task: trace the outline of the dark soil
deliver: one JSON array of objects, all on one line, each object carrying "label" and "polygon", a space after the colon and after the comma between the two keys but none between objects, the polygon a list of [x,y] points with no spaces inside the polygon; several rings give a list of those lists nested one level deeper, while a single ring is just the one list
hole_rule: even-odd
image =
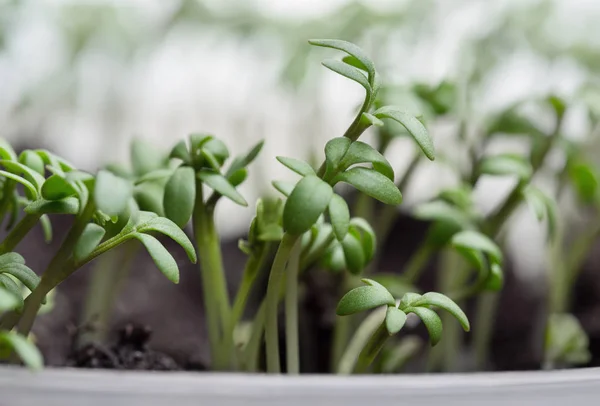
[{"label": "dark soil", "polygon": [[67,365],[74,367],[137,370],[173,371],[182,369],[173,358],[161,352],[150,350],[148,346],[152,332],[148,326],[142,326],[129,324],[119,331],[118,341],[112,347],[107,347],[101,344],[88,344],[72,352],[68,357]]}]

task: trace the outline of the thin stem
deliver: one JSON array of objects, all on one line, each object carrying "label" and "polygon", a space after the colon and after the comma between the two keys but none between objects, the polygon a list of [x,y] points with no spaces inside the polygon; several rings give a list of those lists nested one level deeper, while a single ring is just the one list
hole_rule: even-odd
[{"label": "thin stem", "polygon": [[108,330],[112,308],[114,301],[118,294],[122,284],[129,274],[132,263],[139,250],[140,244],[132,241],[116,250],[110,252],[102,257],[94,268],[88,288],[88,292],[84,306],[82,325],[87,327],[79,337],[78,342],[79,347],[93,342],[100,343],[105,341]]},{"label": "thin stem", "polygon": [[26,214],[12,229],[0,245],[0,255],[9,252],[13,251],[15,248],[21,241],[37,223],[42,215],[40,214]]},{"label": "thin stem", "polygon": [[283,237],[276,254],[270,273],[267,287],[266,300],[266,320],[265,333],[267,364],[267,371],[270,373],[280,373],[280,367],[278,333],[278,306],[285,266],[291,251],[298,237],[290,235],[286,233]]},{"label": "thin stem", "polygon": [[390,336],[384,323],[381,323],[362,350],[359,356],[355,369],[355,373],[366,373],[368,369],[387,341]]},{"label": "thin stem", "polygon": [[231,321],[232,331],[242,318],[250,292],[261,268],[264,264],[270,250],[270,244],[264,244],[255,255],[254,252],[247,260],[240,285],[236,294],[232,311]]},{"label": "thin stem", "polygon": [[198,251],[199,261],[203,283],[204,298],[212,360],[214,370],[227,370],[230,366],[230,357],[233,344],[233,337],[226,333],[230,325],[230,316],[231,312],[224,274],[219,237],[214,224],[214,211],[212,206],[206,206],[203,200],[202,184],[198,179],[196,187],[196,199],[193,217],[194,234]]},{"label": "thin stem", "polygon": [[257,372],[259,365],[259,355],[262,342],[262,339],[265,327],[266,313],[266,301],[263,300],[255,316],[252,326],[252,330],[250,338],[244,349],[243,356],[244,366],[247,372]]},{"label": "thin stem", "polygon": [[[338,364],[348,344],[352,322],[352,317],[349,316],[345,317],[336,317],[335,320],[333,335],[332,346],[331,370],[335,370],[335,368]],[[340,296],[348,291],[348,275],[345,271],[342,275],[342,281],[339,288]]]},{"label": "thin stem", "polygon": [[299,264],[302,245],[298,240],[294,245],[289,258],[285,280],[286,289],[285,298],[285,326],[286,348],[286,359],[287,373],[295,375],[300,374],[299,347],[298,318],[298,286]]},{"label": "thin stem", "polygon": [[382,308],[375,311],[370,314],[362,321],[348,345],[338,364],[337,373],[339,374],[346,375],[350,374],[355,370],[355,366],[362,351],[367,345],[370,339],[375,333],[385,317],[385,309]]},{"label": "thin stem", "polygon": [[68,261],[75,246],[93,215],[95,211],[95,207],[92,199],[90,199],[75,221],[63,243],[55,255],[50,262],[37,287],[31,294],[23,309],[23,312],[19,320],[17,331],[24,336],[28,335],[32,327],[40,307],[47,293],[70,275],[77,269]]}]

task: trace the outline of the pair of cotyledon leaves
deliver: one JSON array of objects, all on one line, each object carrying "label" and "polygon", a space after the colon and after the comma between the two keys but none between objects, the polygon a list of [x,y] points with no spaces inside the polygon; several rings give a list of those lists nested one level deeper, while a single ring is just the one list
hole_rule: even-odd
[{"label": "pair of cotyledon leaves", "polygon": [[445,295],[434,292],[429,292],[422,295],[415,293],[406,293],[398,304],[390,292],[382,285],[372,279],[362,279],[366,286],[361,286],[351,290],[343,296],[337,306],[336,313],[341,316],[349,315],[383,306],[387,306],[385,321],[386,329],[390,335],[398,333],[406,322],[407,314],[414,313],[422,320],[429,333],[431,345],[436,345],[441,338],[442,330],[442,321],[432,307],[438,307],[447,311],[457,319],[465,331],[470,331],[470,325],[467,317],[457,304]]},{"label": "pair of cotyledon leaves", "polygon": [[[324,212],[328,211],[335,236],[340,242],[345,239],[350,227],[350,214],[348,206],[344,199],[333,192],[333,186],[339,182],[347,183],[364,193],[386,204],[396,205],[402,202],[402,195],[394,183],[394,173],[388,161],[377,151],[366,143],[351,140],[344,137],[331,139],[325,146],[326,164],[322,180],[310,165],[303,161],[292,158],[278,157],[279,162],[304,177],[295,185],[285,182],[273,182],[274,186],[287,197],[283,213],[283,226],[285,231],[293,235],[301,235],[310,229]],[[354,165],[370,163],[372,168]]]},{"label": "pair of cotyledon leaves", "polygon": [[234,159],[225,173],[220,172],[225,161],[229,156],[229,152],[224,144],[219,140],[209,135],[195,135],[190,136],[189,148],[183,140],[173,148],[170,157],[179,159],[183,162],[170,176],[165,186],[163,204],[165,216],[182,227],[190,221],[196,201],[196,179],[213,190],[214,194],[209,200],[217,201],[219,197],[224,196],[236,203],[243,206],[247,206],[247,202],[236,189],[247,177],[247,167],[258,155],[263,145],[262,141],[257,144],[246,154]]},{"label": "pair of cotyledon leaves", "polygon": [[[366,107],[373,105],[379,87],[377,74],[372,60],[357,45],[341,40],[319,39],[308,41],[312,45],[340,50],[350,55],[342,60],[325,60],[322,65],[335,72],[358,83],[366,89]],[[433,160],[435,156],[434,146],[430,137],[424,126],[417,118],[397,107],[391,106],[384,106],[371,113],[367,111],[362,112],[361,119],[364,123],[365,128],[371,125],[383,126],[381,119],[391,119],[404,126],[428,158]],[[366,77],[363,72],[367,73]]]}]

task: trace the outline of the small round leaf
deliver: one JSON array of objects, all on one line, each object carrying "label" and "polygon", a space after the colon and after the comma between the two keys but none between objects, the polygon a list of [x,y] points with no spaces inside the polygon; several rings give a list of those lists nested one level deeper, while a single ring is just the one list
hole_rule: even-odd
[{"label": "small round leaf", "polygon": [[194,169],[188,166],[180,166],[169,179],[165,186],[163,204],[165,216],[171,220],[181,228],[187,224],[191,218],[193,213],[196,195],[196,185]]},{"label": "small round leaf", "polygon": [[299,235],[309,230],[327,208],[331,199],[333,194],[333,190],[331,186],[316,176],[306,176],[296,185],[285,203],[283,214],[283,226],[285,231],[293,235]]},{"label": "small round leaf", "polygon": [[361,167],[354,167],[336,176],[333,183],[341,182],[345,182],[350,184],[360,191],[376,199],[385,204],[394,205],[399,205],[402,201],[402,196],[398,188],[389,178],[374,170]]},{"label": "small round leaf", "polygon": [[385,320],[386,328],[389,334],[393,335],[397,333],[401,330],[405,323],[407,317],[405,313],[394,306],[389,306],[387,310]]}]

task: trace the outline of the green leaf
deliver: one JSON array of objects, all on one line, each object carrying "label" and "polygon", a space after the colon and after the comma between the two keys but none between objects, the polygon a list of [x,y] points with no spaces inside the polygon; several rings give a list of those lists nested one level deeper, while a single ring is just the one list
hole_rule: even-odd
[{"label": "green leaf", "polygon": [[375,78],[375,68],[373,63],[363,50],[354,44],[346,41],[334,39],[314,39],[309,41],[310,44],[316,46],[331,48],[343,51],[355,58],[355,60],[361,64],[361,69],[367,71],[370,79]]},{"label": "green leaf", "polygon": [[212,138],[203,145],[202,149],[210,152],[216,159],[220,166],[222,165],[229,156],[229,152],[225,144],[220,140],[216,138]]},{"label": "green leaf", "polygon": [[10,144],[3,138],[0,138],[0,158],[7,160],[17,161],[17,156],[14,150]]},{"label": "green leaf", "polygon": [[140,210],[153,212],[161,216],[164,216],[163,200],[165,194],[165,190],[164,186],[156,182],[147,182],[135,186],[133,192],[133,196],[138,205]]},{"label": "green leaf", "polygon": [[106,232],[104,228],[98,225],[93,223],[88,223],[83,232],[75,246],[73,252],[73,256],[76,261],[81,261],[94,251],[94,250],[100,243]]},{"label": "green leaf", "polygon": [[147,173],[141,176],[135,180],[135,185],[138,185],[147,182],[157,181],[161,181],[165,180],[170,177],[173,173],[173,169],[166,169],[162,168]]},{"label": "green leaf", "polygon": [[348,233],[342,241],[341,244],[343,249],[346,267],[348,271],[355,275],[360,274],[363,270],[366,264],[365,255],[363,251],[362,246],[360,239],[351,233]]},{"label": "green leaf", "polygon": [[17,308],[20,304],[19,297],[15,296],[12,292],[0,286],[0,312],[3,312]]},{"label": "green leaf", "polygon": [[28,204],[24,209],[25,212],[29,214],[78,214],[79,210],[79,202],[77,198],[73,197],[69,197],[64,199],[51,201],[40,199]]},{"label": "green leaf", "polygon": [[194,169],[188,166],[180,166],[171,176],[165,187],[164,193],[163,204],[165,216],[174,222],[178,226],[182,228],[190,221],[194,209],[196,194],[196,188],[195,173]]},{"label": "green leaf", "polygon": [[385,118],[391,119],[404,126],[411,136],[412,136],[428,159],[433,160],[435,159],[435,152],[432,140],[423,124],[415,117],[392,106],[387,106],[379,109],[372,114],[380,119]]},{"label": "green leaf", "polygon": [[212,170],[219,171],[221,167],[222,163],[213,153],[206,149],[201,149],[200,154],[202,156],[204,163],[205,167],[207,163]]},{"label": "green leaf", "polygon": [[371,163],[376,171],[386,176],[392,181],[394,181],[394,171],[387,159],[378,151],[366,143],[359,141],[354,141],[349,147],[338,166],[339,170],[345,170],[353,165],[361,163]]},{"label": "green leaf", "polygon": [[455,302],[443,294],[435,292],[429,292],[422,295],[422,296],[417,302],[412,305],[417,306],[436,306],[447,311],[459,321],[464,330],[468,332],[470,329],[470,325],[467,316]]},{"label": "green leaf", "polygon": [[33,370],[39,370],[43,368],[43,357],[35,345],[30,341],[24,337],[14,332],[0,332],[0,343],[4,344],[13,349],[26,366]]},{"label": "green leaf", "polygon": [[427,329],[429,334],[430,342],[431,346],[435,346],[440,341],[442,334],[442,322],[440,318],[433,310],[423,307],[412,307],[408,309],[407,308],[407,312],[411,312],[415,314],[420,318]]},{"label": "green leaf", "polygon": [[226,174],[227,177],[231,176],[235,172],[241,169],[246,167],[255,160],[262,149],[264,145],[264,140],[259,141],[245,156],[236,157],[231,164]]},{"label": "green leaf", "polygon": [[409,308],[413,307],[413,304],[417,302],[421,299],[422,295],[412,292],[408,292],[402,297],[399,308],[407,313]]},{"label": "green leaf", "polygon": [[345,238],[349,228],[350,222],[350,214],[348,206],[344,198],[334,193],[329,203],[328,209],[331,222],[336,237],[340,242]]},{"label": "green leaf", "polygon": [[415,218],[427,221],[435,221],[449,223],[455,225],[460,229],[468,229],[472,227],[472,222],[468,215],[458,208],[440,200],[423,203],[417,206],[414,211]]},{"label": "green leaf", "polygon": [[350,55],[347,55],[342,58],[343,62],[354,67],[362,70],[366,72],[366,68],[365,67],[357,58]]},{"label": "green leaf", "polygon": [[333,59],[328,59],[324,61],[323,60],[322,65],[336,73],[337,73],[349,79],[358,83],[365,88],[368,95],[372,94],[372,88],[366,76],[358,69],[343,62],[339,60]]},{"label": "green leaf", "polygon": [[385,204],[396,205],[402,203],[402,196],[396,185],[387,177],[376,171],[371,169],[360,167],[355,167],[337,175],[334,179],[333,184],[342,181],[350,184],[360,191],[380,201]]},{"label": "green leaf", "polygon": [[[40,190],[45,180],[44,176],[37,172],[36,170],[29,167],[22,163],[14,161],[2,160],[1,159],[0,163],[10,172],[21,175],[35,186],[37,190]],[[41,160],[38,155],[29,151],[24,152],[30,152],[28,156],[36,157],[36,158]],[[42,166],[43,171],[43,162],[41,162]]]},{"label": "green leaf", "polygon": [[549,363],[559,363],[569,365],[578,365],[588,363],[591,358],[589,347],[589,339],[586,332],[581,325],[579,321],[574,315],[565,313],[550,314],[547,325],[545,341],[545,360]]},{"label": "green leaf", "polygon": [[242,206],[246,206],[248,205],[246,201],[243,197],[227,179],[222,175],[216,172],[204,169],[198,172],[197,176],[203,183],[222,195],[228,198],[234,202]]},{"label": "green leaf", "polygon": [[334,138],[327,142],[325,146],[325,153],[327,166],[332,168],[337,168],[340,162],[347,152],[352,142],[349,138],[343,137],[337,137],[339,138]]},{"label": "green leaf", "polygon": [[501,266],[499,264],[493,263],[490,267],[490,273],[485,283],[484,289],[490,291],[496,292],[501,290],[504,284],[504,278]]},{"label": "green leaf", "polygon": [[40,217],[40,223],[42,227],[43,231],[44,237],[45,242],[49,244],[52,240],[53,235],[51,222],[48,215],[45,214]]},{"label": "green leaf", "polygon": [[285,231],[293,235],[300,235],[309,230],[312,225],[316,223],[319,217],[326,210],[333,195],[333,190],[331,186],[316,176],[306,176],[297,184],[288,198],[285,204],[283,214],[283,226]]},{"label": "green leaf", "polygon": [[179,270],[176,262],[169,252],[156,238],[146,234],[134,233],[134,238],[138,239],[146,248],[159,270],[173,283],[179,283]]},{"label": "green leaf", "polygon": [[350,231],[356,235],[360,235],[360,239],[366,263],[370,262],[374,256],[377,244],[376,235],[373,229],[366,220],[356,217],[351,219],[350,224]]},{"label": "green leaf", "polygon": [[335,272],[339,272],[345,270],[346,266],[344,254],[343,250],[340,244],[330,247],[326,253],[323,259],[322,264],[324,268]]},{"label": "green leaf", "polygon": [[379,127],[380,127],[384,126],[384,122],[379,119],[373,115],[369,113],[363,112],[361,116],[361,122],[365,124],[370,126],[373,125]]},{"label": "green leaf", "polygon": [[6,266],[15,263],[21,264],[25,264],[25,259],[19,254],[15,252],[10,252],[0,255],[0,267]]},{"label": "green leaf", "polygon": [[563,117],[567,108],[567,106],[565,100],[555,95],[550,95],[546,100],[548,104],[552,107],[557,117]]},{"label": "green leaf", "polygon": [[17,300],[17,304],[13,309],[21,309],[24,303],[23,295],[23,291],[22,287],[18,285],[12,277],[0,273],[0,287],[2,287],[13,295]]},{"label": "green leaf", "polygon": [[38,196],[38,192],[34,185],[32,183],[21,177],[12,173],[6,171],[0,170],[0,175],[4,176],[21,184],[25,187],[27,192],[28,192],[31,199],[35,200]]},{"label": "green leaf", "polygon": [[546,218],[547,222],[547,228],[548,236],[551,240],[556,236],[557,222],[558,224],[556,202],[539,189],[530,185],[523,191],[523,195],[527,203],[534,213],[539,221]]},{"label": "green leaf", "polygon": [[397,333],[401,330],[405,323],[407,317],[405,313],[394,306],[388,306],[385,319],[386,328],[389,334],[393,335]]},{"label": "green leaf", "polygon": [[501,250],[495,242],[485,235],[479,232],[470,230],[462,231],[456,234],[452,238],[452,244],[456,247],[478,250],[490,255],[497,263],[501,263],[503,258]]},{"label": "green leaf", "polygon": [[191,164],[191,156],[186,144],[185,140],[181,140],[173,147],[169,155],[169,158],[176,158],[182,160],[184,163]]},{"label": "green leaf", "polygon": [[579,200],[585,204],[594,204],[600,200],[600,178],[597,170],[590,164],[583,162],[579,162],[568,166],[568,174]]},{"label": "green leaf", "polygon": [[291,194],[295,187],[297,183],[295,183],[284,181],[273,181],[272,184],[275,188],[277,190],[285,196],[287,197]]},{"label": "green leaf", "polygon": [[158,150],[149,143],[138,138],[134,138],[131,144],[130,157],[134,174],[139,177],[148,173],[164,167],[166,163],[165,156]]},{"label": "green leaf", "polygon": [[59,200],[75,195],[76,191],[72,184],[67,181],[63,176],[56,174],[51,176],[46,180],[42,186],[41,191],[42,197],[47,200]]},{"label": "green leaf", "polygon": [[179,244],[185,251],[192,264],[197,262],[196,252],[192,243],[187,236],[175,223],[168,219],[163,217],[154,217],[137,228],[138,232],[145,233],[152,231],[161,233],[169,237]]},{"label": "green leaf", "polygon": [[[110,216],[117,216],[123,213],[127,208],[129,201],[133,195],[133,187],[130,181],[116,176],[110,172],[102,169],[98,173],[94,190],[94,201],[98,209]],[[143,167],[145,170],[151,166],[149,164]],[[139,161],[137,165],[143,165]],[[142,171],[139,167],[138,170]]]},{"label": "green leaf", "polygon": [[336,309],[336,314],[340,316],[344,316],[353,314],[385,305],[390,306],[395,306],[395,300],[388,290],[380,285],[361,286],[351,290],[342,297]]},{"label": "green leaf", "polygon": [[16,278],[31,291],[35,289],[39,283],[40,279],[30,268],[23,264],[19,263],[12,263],[0,267],[0,273],[10,274]]},{"label": "green leaf", "polygon": [[247,168],[240,168],[240,169],[227,176],[227,180],[235,187],[239,186],[240,185],[246,180],[248,175],[248,171]]},{"label": "green leaf", "polygon": [[275,158],[282,164],[293,171],[303,176],[311,175],[316,176],[314,169],[307,163],[303,161],[292,158],[283,157],[279,156]]},{"label": "green leaf", "polygon": [[479,168],[479,173],[498,176],[516,176],[521,179],[528,179],[532,176],[533,170],[530,163],[523,157],[512,154],[503,154],[485,158],[481,162]]}]

